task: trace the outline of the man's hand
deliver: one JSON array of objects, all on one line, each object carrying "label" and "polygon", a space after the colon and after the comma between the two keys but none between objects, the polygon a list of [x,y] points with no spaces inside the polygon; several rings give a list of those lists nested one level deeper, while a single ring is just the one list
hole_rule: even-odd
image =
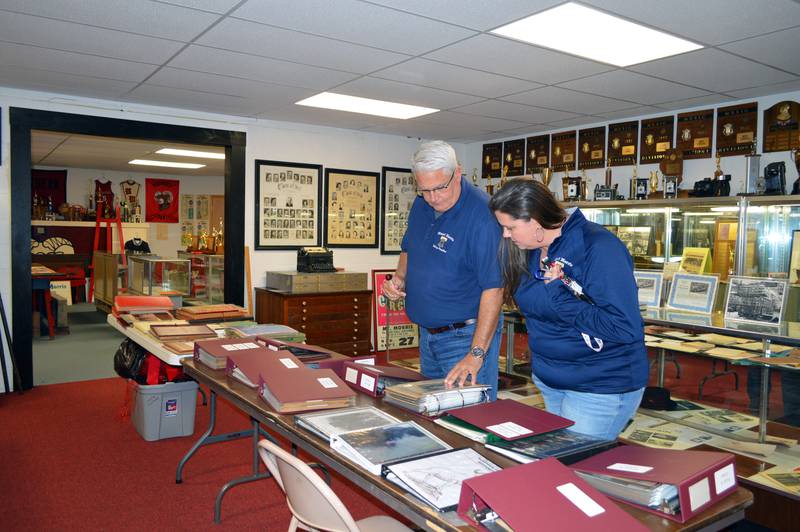
[{"label": "man's hand", "polygon": [[405,286],[404,280],[400,279],[395,275],[390,279],[384,280],[382,287],[383,287],[383,295],[387,297],[390,301],[395,301],[406,296],[406,294],[404,290]]},{"label": "man's hand", "polygon": [[455,386],[461,387],[466,383],[468,379],[471,379],[471,384],[477,384],[477,375],[483,363],[483,359],[474,356],[469,353],[454,366],[445,378],[445,383],[448,388]]}]

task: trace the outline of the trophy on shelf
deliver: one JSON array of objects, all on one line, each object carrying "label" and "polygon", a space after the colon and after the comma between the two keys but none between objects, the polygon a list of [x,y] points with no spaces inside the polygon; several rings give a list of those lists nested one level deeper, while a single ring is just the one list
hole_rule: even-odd
[{"label": "trophy on shelf", "polygon": [[606,201],[615,200],[617,196],[617,185],[612,185],[612,171],[610,163],[610,158],[608,158],[604,178],[604,184],[596,184],[594,191],[594,201]]},{"label": "trophy on shelf", "polygon": [[509,167],[506,163],[503,168],[499,185],[499,188],[502,188],[507,182],[507,176],[509,169]]},{"label": "trophy on shelf", "polygon": [[487,180],[486,191],[491,197],[493,195],[494,191],[494,185],[492,184],[492,180],[491,173],[490,173],[486,175]]},{"label": "trophy on shelf", "polygon": [[472,181],[473,186],[478,187],[478,181],[477,168],[473,168]]},{"label": "trophy on shelf", "polygon": [[716,182],[716,196],[730,196],[730,181],[731,177],[730,174],[724,174],[721,168],[721,157],[719,151],[716,154],[716,168],[712,179]]},{"label": "trophy on shelf", "polygon": [[657,194],[658,190],[658,181],[659,183],[658,174],[658,170],[653,170],[655,171],[650,171],[649,176],[649,198],[655,198]]},{"label": "trophy on shelf", "polygon": [[562,178],[562,199],[564,202],[569,201],[569,180],[571,179],[569,175],[569,170],[565,166],[564,175]]},{"label": "trophy on shelf", "polygon": [[585,169],[581,171],[580,196],[582,201],[586,201],[588,198],[588,191],[591,181],[587,174]]},{"label": "trophy on shelf", "polygon": [[663,182],[662,186],[664,198],[677,198],[680,183],[682,179],[683,162],[682,153],[678,150],[673,148],[665,151],[659,164],[659,168],[663,177]]},{"label": "trophy on shelf", "polygon": [[543,168],[542,173],[542,182],[549,190],[549,186],[552,179],[552,168],[548,166],[548,167]]}]

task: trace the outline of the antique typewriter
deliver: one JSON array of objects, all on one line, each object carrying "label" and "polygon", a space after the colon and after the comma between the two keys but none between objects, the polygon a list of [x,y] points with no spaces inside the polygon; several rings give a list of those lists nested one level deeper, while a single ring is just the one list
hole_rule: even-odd
[{"label": "antique typewriter", "polygon": [[316,273],[335,272],[336,270],[333,264],[333,255],[331,250],[323,247],[303,247],[298,250],[297,255],[297,271],[305,273]]}]

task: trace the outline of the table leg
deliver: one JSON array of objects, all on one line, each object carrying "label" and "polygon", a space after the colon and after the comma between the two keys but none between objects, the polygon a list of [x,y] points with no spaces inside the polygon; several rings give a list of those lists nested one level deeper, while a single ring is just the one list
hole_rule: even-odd
[{"label": "table leg", "polygon": [[514,324],[512,321],[508,321],[506,325],[506,373],[510,374],[513,373],[514,347]]},{"label": "table leg", "polygon": [[658,348],[658,372],[657,383],[659,387],[663,387],[664,385],[665,358],[665,348]]},{"label": "table leg", "polygon": [[49,287],[43,290],[46,310],[47,322],[48,320],[49,337],[51,340],[54,339],[54,323],[52,311],[52,298],[51,293]]}]

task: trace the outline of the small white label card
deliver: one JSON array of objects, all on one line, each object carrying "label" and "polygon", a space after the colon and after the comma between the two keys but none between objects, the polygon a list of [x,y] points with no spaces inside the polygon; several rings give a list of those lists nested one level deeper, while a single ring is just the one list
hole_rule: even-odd
[{"label": "small white label card", "polygon": [[354,360],[353,362],[357,364],[367,365],[374,366],[375,364],[375,358],[365,358],[367,359],[362,359]]},{"label": "small white label card", "polygon": [[294,369],[298,368],[298,366],[292,359],[288,358],[280,358],[279,360],[285,367],[290,369]]},{"label": "small white label card", "polygon": [[319,378],[317,379],[320,384],[325,388],[337,388],[338,386],[332,379],[328,377],[323,377],[325,378]]},{"label": "small white label card", "polygon": [[525,435],[532,434],[532,431],[520,425],[510,421],[505,422],[487,427],[488,430],[499,435],[504,438],[514,438]]},{"label": "small white label card", "polygon": [[227,351],[233,351],[237,350],[237,348],[235,344],[229,344],[227,345],[222,345],[222,348],[226,350]]},{"label": "small white label card", "polygon": [[267,345],[268,349],[275,351],[277,351],[279,350],[277,346],[271,345]]},{"label": "small white label card", "polygon": [[702,506],[710,501],[710,490],[708,478],[703,478],[703,479],[690,486],[689,487],[689,496],[690,510],[693,511]]},{"label": "small white label card", "polygon": [[248,343],[238,344],[240,346],[239,349],[246,350],[259,348],[258,344],[253,343],[249,342]]},{"label": "small white label card", "polygon": [[354,368],[350,367],[348,367],[347,369],[346,367],[345,380],[348,382],[355,384],[357,383],[358,370]]},{"label": "small white label card", "polygon": [[719,494],[735,486],[735,473],[733,464],[729,464],[714,473],[714,481],[716,494]]},{"label": "small white label card", "polygon": [[572,503],[582,511],[589,517],[593,517],[602,513],[606,510],[573,483],[568,483],[556,487],[556,489]]},{"label": "small white label card", "polygon": [[372,391],[374,391],[375,387],[376,380],[373,376],[363,373],[361,376],[360,386],[365,389]]},{"label": "small white label card", "polygon": [[650,466],[639,465],[620,463],[617,463],[607,466],[607,469],[615,470],[620,471],[638,473],[646,473],[652,470],[654,468]]}]

